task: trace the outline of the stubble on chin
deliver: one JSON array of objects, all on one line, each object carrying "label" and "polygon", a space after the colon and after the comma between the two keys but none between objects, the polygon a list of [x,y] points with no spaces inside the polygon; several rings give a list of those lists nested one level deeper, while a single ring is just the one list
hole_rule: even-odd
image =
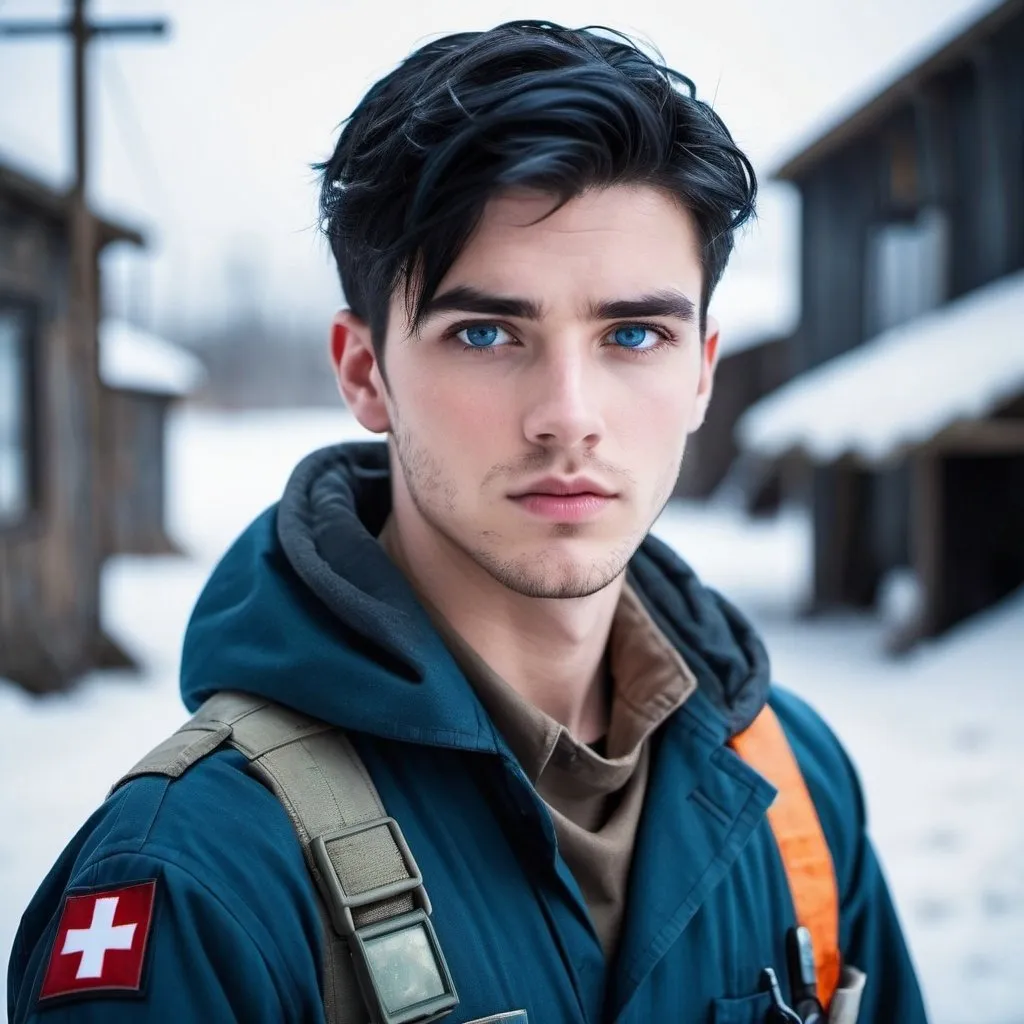
[{"label": "stubble on chin", "polygon": [[500,559],[485,551],[477,551],[475,559],[495,580],[513,592],[529,597],[543,599],[576,599],[590,596],[599,592],[616,580],[624,570],[632,553],[630,549],[611,553],[599,561],[589,560],[584,563],[569,556],[545,552],[516,559]]}]

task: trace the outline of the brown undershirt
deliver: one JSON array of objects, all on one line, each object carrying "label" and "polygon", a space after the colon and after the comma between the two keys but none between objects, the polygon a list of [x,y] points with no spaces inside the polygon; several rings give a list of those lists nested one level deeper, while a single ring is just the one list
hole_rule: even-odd
[{"label": "brown undershirt", "polygon": [[442,638],[550,812],[561,854],[581,889],[608,962],[613,962],[618,947],[626,899],[630,864],[647,785],[651,735],[696,689],[696,680],[686,664],[657,627],[629,585],[624,585],[612,622],[605,662],[610,676],[611,701],[608,732],[602,743],[589,746],[576,740],[565,727],[521,697],[458,635],[412,580],[390,517],[378,537],[387,554],[409,579]]}]

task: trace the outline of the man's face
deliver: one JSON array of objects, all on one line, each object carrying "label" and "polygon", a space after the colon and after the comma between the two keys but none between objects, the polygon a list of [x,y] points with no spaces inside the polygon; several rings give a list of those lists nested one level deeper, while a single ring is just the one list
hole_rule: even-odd
[{"label": "man's face", "polygon": [[712,332],[702,348],[698,319],[702,277],[697,230],[689,214],[661,192],[645,187],[616,187],[585,193],[548,218],[533,224],[554,205],[550,197],[521,193],[491,201],[474,235],[442,282],[417,333],[411,334],[400,294],[393,301],[384,352],[396,504],[460,559],[466,556],[504,586],[529,597],[580,597],[598,591],[619,576],[667,501],[678,474],[688,433],[700,426],[710,389],[717,338]]}]

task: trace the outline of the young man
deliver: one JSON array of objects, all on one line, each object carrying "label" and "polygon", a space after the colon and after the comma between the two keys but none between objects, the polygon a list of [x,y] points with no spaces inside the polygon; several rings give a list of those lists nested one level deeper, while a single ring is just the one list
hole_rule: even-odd
[{"label": "young man", "polygon": [[[330,344],[340,389],[356,418],[388,443],[343,445],[313,454],[297,468],[279,504],[260,517],[225,555],[199,600],[185,640],[181,682],[185,703],[205,716],[135,769],[74,839],[26,912],[11,960],[9,1004],[13,1021],[466,1021],[708,1024],[827,1019],[835,1021],[924,1022],[918,986],[866,827],[855,771],[825,724],[798,699],[771,686],[767,656],[749,624],[647,532],[670,496],[688,435],[700,426],[711,392],[719,336],[707,305],[756,192],[751,166],[690,82],[613,34],[524,21],[429,42],[367,93],[323,168],[322,211],[349,307],[335,317]],[[768,748],[796,757],[776,788],[748,763],[752,722],[782,722]],[[798,843],[768,811],[778,787],[780,807],[807,796]],[[834,958],[805,945],[807,936],[837,943]],[[836,975],[826,984],[813,976],[813,960]]]}]

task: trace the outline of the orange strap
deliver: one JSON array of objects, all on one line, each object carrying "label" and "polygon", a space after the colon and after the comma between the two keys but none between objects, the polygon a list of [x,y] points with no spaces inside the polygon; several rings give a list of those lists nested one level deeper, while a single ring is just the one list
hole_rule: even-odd
[{"label": "orange strap", "polygon": [[838,983],[840,972],[838,889],[831,854],[813,802],[791,747],[774,712],[767,704],[748,728],[730,741],[730,745],[741,758],[776,787],[778,795],[767,813],[783,862],[799,924],[807,927],[813,940],[819,999],[827,1010]]}]

